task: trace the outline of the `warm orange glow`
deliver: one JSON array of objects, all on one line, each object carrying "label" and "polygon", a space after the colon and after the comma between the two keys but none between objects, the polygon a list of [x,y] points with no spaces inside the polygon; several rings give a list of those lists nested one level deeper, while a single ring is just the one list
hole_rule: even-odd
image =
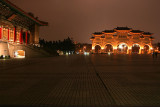
[{"label": "warm orange glow", "polygon": [[0,25],[0,40],[2,37],[2,29]]},{"label": "warm orange glow", "polygon": [[[141,51],[145,50],[148,51],[143,47],[146,45],[150,46],[149,47],[148,53],[151,53],[153,49],[152,46],[152,39],[148,39],[150,38],[152,34],[148,33],[147,34],[148,35],[147,37],[145,32],[136,30],[132,30],[131,28],[125,27],[118,27],[113,30],[106,30],[102,32],[98,32],[94,33],[92,39],[91,38],[92,43],[92,47],[93,53],[94,53],[96,49],[95,48],[96,45],[98,45],[102,48],[98,51],[101,53],[108,53],[105,50],[106,44],[112,44],[113,48],[113,53],[117,53],[117,52],[130,54],[133,53],[141,54],[145,53]],[[109,50],[111,49],[106,48]],[[134,51],[133,49],[134,46]]]},{"label": "warm orange glow", "polygon": [[145,48],[141,46],[140,49],[144,49]]},{"label": "warm orange glow", "polygon": [[25,58],[25,51],[22,50],[18,50],[14,53],[15,57],[16,58]]},{"label": "warm orange glow", "polygon": [[117,46],[114,46],[113,49],[117,49]]},{"label": "warm orange glow", "polygon": [[132,47],[128,47],[128,49],[132,49]]}]

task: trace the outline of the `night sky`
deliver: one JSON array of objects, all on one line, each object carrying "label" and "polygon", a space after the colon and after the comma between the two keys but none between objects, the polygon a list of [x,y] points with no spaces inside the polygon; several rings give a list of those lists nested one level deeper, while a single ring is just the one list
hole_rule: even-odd
[{"label": "night sky", "polygon": [[74,40],[78,42],[86,43],[90,43],[92,42],[88,39],[90,38],[92,33],[102,31],[106,29],[112,29],[117,27],[118,26],[127,26],[132,28],[136,30],[140,30],[153,33],[156,40],[153,42],[160,42],[160,5],[160,0],[9,0],[13,3],[25,11],[34,13],[34,15],[39,17],[39,19],[43,21],[47,21],[49,23],[49,27],[41,27],[40,32],[40,37],[45,39],[48,40],[62,40],[65,38],[69,37],[73,37]]}]

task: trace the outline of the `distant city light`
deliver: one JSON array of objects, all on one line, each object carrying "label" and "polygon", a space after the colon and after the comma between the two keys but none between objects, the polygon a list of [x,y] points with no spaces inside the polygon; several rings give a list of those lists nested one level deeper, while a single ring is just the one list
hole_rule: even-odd
[{"label": "distant city light", "polygon": [[89,52],[84,52],[84,55],[89,55]]}]

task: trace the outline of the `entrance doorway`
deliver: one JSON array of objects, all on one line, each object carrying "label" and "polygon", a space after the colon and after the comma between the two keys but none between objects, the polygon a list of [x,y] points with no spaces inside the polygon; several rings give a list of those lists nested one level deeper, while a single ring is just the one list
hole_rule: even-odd
[{"label": "entrance doorway", "polygon": [[128,46],[124,43],[122,43],[117,46],[118,53],[123,54],[127,54]]},{"label": "entrance doorway", "polygon": [[100,53],[101,47],[98,45],[96,45],[95,48],[95,53]]},{"label": "entrance doorway", "polygon": [[23,50],[18,50],[14,52],[14,57],[17,58],[25,58],[25,51]]},{"label": "entrance doorway", "polygon": [[135,54],[139,54],[140,48],[139,44],[133,44],[132,49],[132,53]]},{"label": "entrance doorway", "polygon": [[112,53],[113,51],[113,46],[111,44],[107,44],[106,47],[106,52],[108,53]]},{"label": "entrance doorway", "polygon": [[144,47],[144,53],[147,54],[149,53],[149,47],[150,46],[146,45]]}]

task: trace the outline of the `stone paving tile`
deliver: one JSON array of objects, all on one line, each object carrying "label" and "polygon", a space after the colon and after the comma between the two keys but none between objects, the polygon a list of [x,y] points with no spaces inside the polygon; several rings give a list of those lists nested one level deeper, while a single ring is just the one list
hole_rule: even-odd
[{"label": "stone paving tile", "polygon": [[160,106],[160,84],[160,59],[153,60],[151,56],[130,56],[118,55],[116,56],[98,55],[85,56],[81,55],[74,55],[72,56],[65,56],[50,58],[40,58],[21,60],[13,60],[5,62],[1,62],[0,69],[0,106],[10,105],[23,106],[36,106],[71,107],[94,107],[117,106]]},{"label": "stone paving tile", "polygon": [[[105,83],[107,85],[115,100],[118,105],[135,106],[160,106],[160,84],[159,86],[160,80],[160,71],[159,62],[160,60],[158,58],[155,62],[151,57],[146,57],[149,59],[140,59],[141,57],[134,63],[135,66],[132,65],[132,63],[128,63],[128,61],[124,62],[124,61],[119,64],[124,66],[120,66],[116,64],[115,63],[114,67],[111,66],[107,63],[103,63],[103,66],[98,63],[99,57],[96,61],[94,58],[94,66],[96,66],[96,69]],[[104,58],[106,58],[105,62],[109,62],[113,64],[115,62],[113,61],[112,61],[106,57]],[[119,60],[122,60],[124,58],[119,58]],[[147,60],[146,62],[144,61]],[[106,69],[109,68],[111,69]]]}]

